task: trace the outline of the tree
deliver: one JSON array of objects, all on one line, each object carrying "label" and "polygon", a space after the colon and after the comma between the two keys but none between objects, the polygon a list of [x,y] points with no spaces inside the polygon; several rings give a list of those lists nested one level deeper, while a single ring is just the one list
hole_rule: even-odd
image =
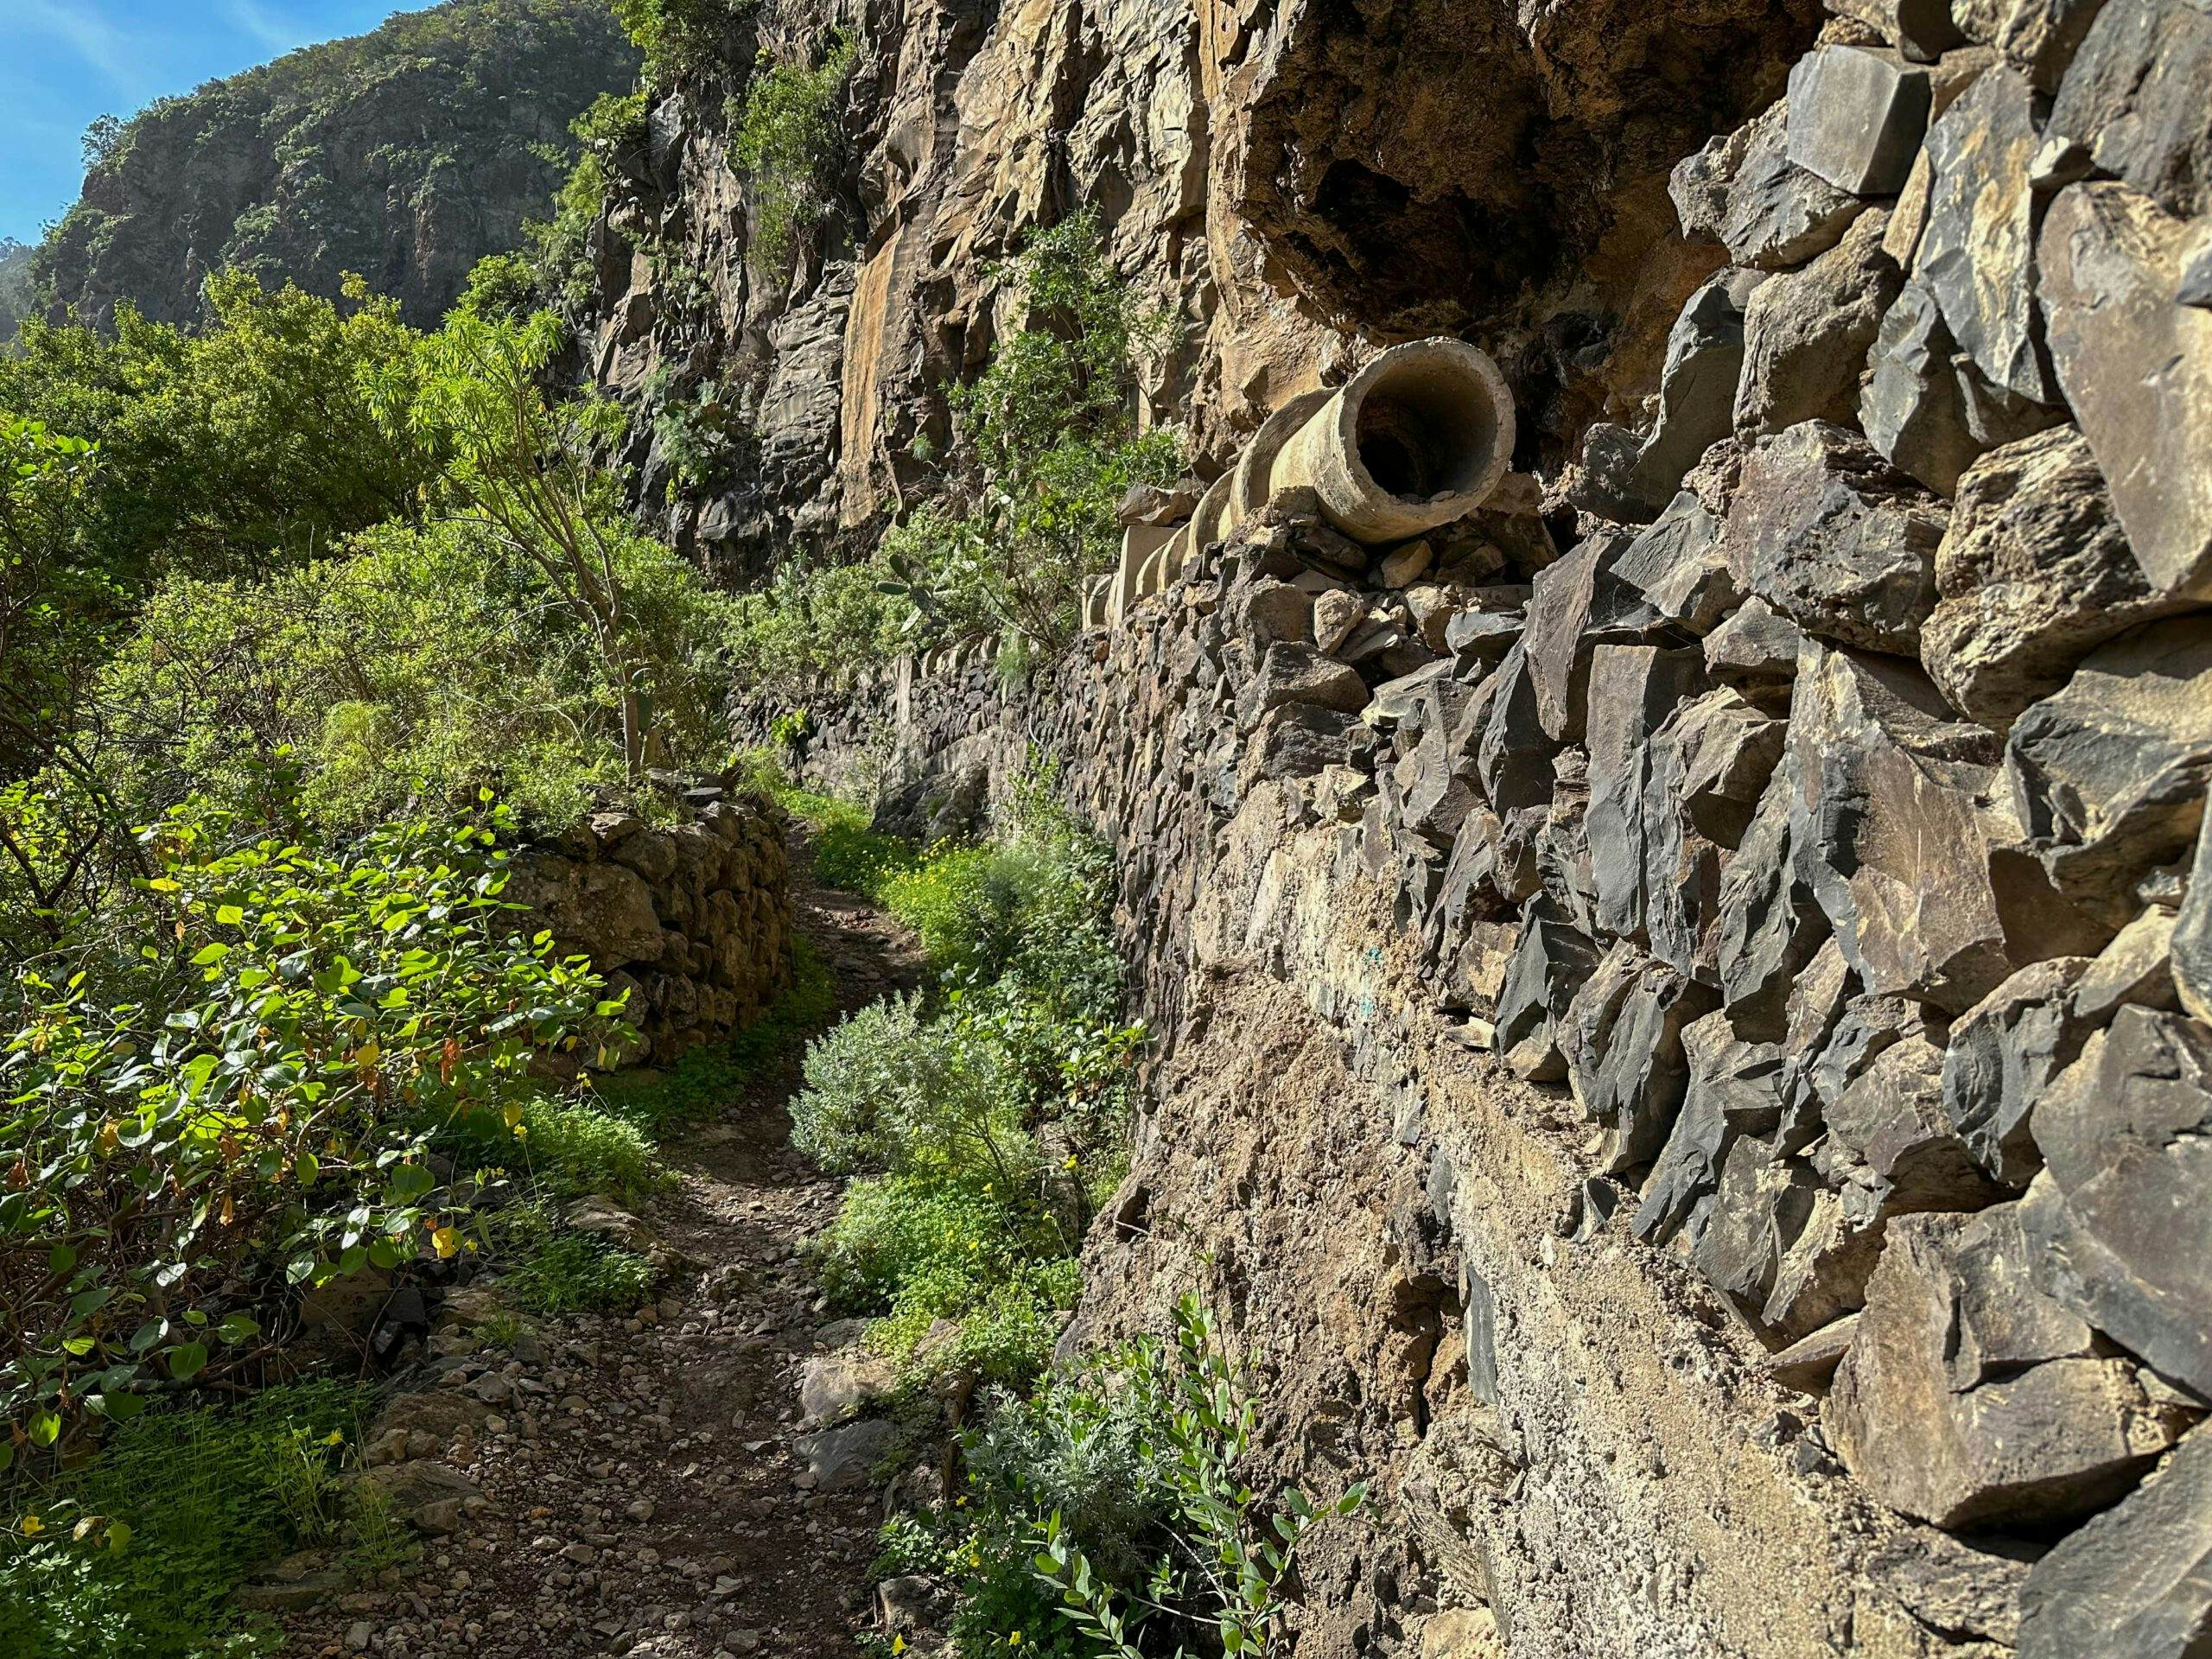
[{"label": "tree", "polygon": [[588,458],[592,439],[610,436],[621,412],[611,404],[590,402],[553,406],[543,391],[543,378],[563,342],[563,324],[544,311],[518,322],[457,311],[437,334],[424,338],[411,375],[390,377],[389,406],[427,441],[450,452],[442,489],[455,517],[477,524],[533,567],[592,640],[619,699],[626,772],[634,781],[666,759],[654,727],[652,668],[632,632],[620,568],[620,544],[627,535],[607,480]]}]

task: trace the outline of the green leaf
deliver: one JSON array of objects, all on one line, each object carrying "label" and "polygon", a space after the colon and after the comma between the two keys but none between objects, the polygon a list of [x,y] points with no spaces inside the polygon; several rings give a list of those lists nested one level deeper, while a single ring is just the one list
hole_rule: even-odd
[{"label": "green leaf", "polygon": [[207,1350],[203,1344],[194,1341],[183,1344],[170,1351],[168,1358],[168,1367],[172,1378],[180,1382],[188,1382],[204,1369],[207,1357]]},{"label": "green leaf", "polygon": [[62,1421],[58,1413],[40,1408],[31,1414],[28,1433],[31,1444],[41,1448],[50,1446],[59,1439]]},{"label": "green leaf", "polygon": [[77,1251],[65,1243],[56,1243],[49,1252],[48,1258],[48,1269],[54,1274],[66,1274],[73,1269],[78,1259]]}]

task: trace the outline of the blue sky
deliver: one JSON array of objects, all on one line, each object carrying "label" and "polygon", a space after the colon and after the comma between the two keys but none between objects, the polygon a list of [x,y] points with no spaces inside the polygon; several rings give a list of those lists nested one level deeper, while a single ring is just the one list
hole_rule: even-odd
[{"label": "blue sky", "polygon": [[128,117],[157,97],[182,92],[306,44],[366,32],[395,10],[413,9],[429,0],[0,0],[0,235],[31,242],[76,199],[82,176],[80,137],[88,123],[105,112]]}]

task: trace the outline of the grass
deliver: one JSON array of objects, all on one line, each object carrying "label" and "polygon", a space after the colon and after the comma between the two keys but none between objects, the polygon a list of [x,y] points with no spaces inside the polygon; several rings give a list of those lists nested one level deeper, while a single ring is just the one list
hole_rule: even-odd
[{"label": "grass", "polygon": [[267,1651],[268,1630],[241,1617],[229,1599],[237,1586],[260,1561],[300,1548],[360,1542],[341,1492],[340,1464],[357,1433],[365,1399],[352,1384],[322,1382],[271,1388],[238,1406],[150,1413],[120,1427],[88,1465],[42,1489],[20,1484],[5,1496],[7,1529],[0,1532],[0,1659],[232,1659]]},{"label": "grass", "polygon": [[642,1255],[580,1232],[556,1233],[538,1243],[502,1281],[502,1288],[526,1310],[549,1318],[588,1313],[618,1313],[636,1310],[651,1290],[654,1276],[651,1263]]}]

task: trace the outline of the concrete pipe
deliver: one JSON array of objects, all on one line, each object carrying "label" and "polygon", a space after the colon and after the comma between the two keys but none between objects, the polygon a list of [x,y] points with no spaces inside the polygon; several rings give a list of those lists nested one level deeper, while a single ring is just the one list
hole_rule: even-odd
[{"label": "concrete pipe", "polygon": [[1455,339],[1437,338],[1395,346],[1381,354],[1324,404],[1283,448],[1271,469],[1274,489],[1305,485],[1315,488],[1325,514],[1338,531],[1370,544],[1410,537],[1460,517],[1481,505],[1507,471],[1516,434],[1513,404],[1502,375],[1487,354]]},{"label": "concrete pipe", "polygon": [[1300,393],[1269,416],[1248,443],[1233,469],[1234,479],[1228,512],[1230,531],[1259,512],[1276,493],[1281,461],[1284,448],[1312,417],[1333,395],[1328,389]]}]

